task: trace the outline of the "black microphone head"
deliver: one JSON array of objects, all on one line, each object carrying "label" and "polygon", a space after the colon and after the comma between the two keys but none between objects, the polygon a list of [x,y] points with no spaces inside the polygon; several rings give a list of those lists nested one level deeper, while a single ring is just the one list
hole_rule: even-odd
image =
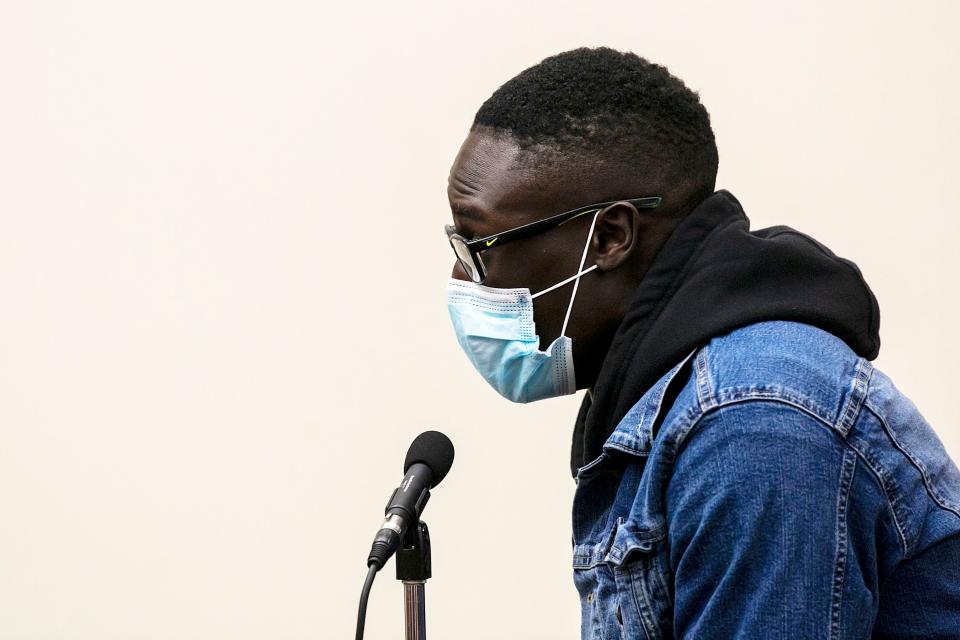
[{"label": "black microphone head", "polygon": [[433,479],[431,488],[439,484],[448,473],[452,465],[454,457],[454,448],[449,438],[441,432],[435,431],[425,431],[415,438],[407,452],[404,467],[405,474],[413,464],[420,463],[427,465],[433,471]]}]

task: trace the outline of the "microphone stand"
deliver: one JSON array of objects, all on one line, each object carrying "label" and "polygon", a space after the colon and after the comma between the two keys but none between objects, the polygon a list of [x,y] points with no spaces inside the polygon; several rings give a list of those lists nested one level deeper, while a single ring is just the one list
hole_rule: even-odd
[{"label": "microphone stand", "polygon": [[396,577],[404,583],[405,640],[426,640],[425,617],[425,582],[431,575],[431,551],[429,533],[426,523],[418,520],[414,526],[409,526],[405,531],[401,546],[396,555]]}]

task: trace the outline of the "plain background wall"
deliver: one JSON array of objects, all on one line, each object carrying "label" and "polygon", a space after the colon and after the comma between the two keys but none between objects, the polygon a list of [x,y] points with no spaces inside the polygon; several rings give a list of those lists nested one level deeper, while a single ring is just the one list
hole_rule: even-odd
[{"label": "plain background wall", "polygon": [[[430,635],[437,638],[578,638],[579,612],[570,566],[570,437],[580,395],[524,406],[504,402],[475,374],[454,340],[443,297],[453,258],[441,227],[450,220],[445,190],[449,167],[478,107],[501,83],[550,54],[585,45],[631,50],[669,68],[701,96],[712,117],[720,153],[718,185],[739,197],[755,228],[788,223],[857,263],[880,301],[882,349],[876,363],[921,408],[956,460],[960,458],[960,412],[955,387],[960,170],[959,4],[952,2],[556,2],[408,3],[39,1],[5,0],[0,12],[0,638],[352,638],[366,554],[410,440],[426,427],[446,431],[458,447],[455,468],[435,493],[426,517],[434,538],[434,577],[427,585]],[[373,586],[367,638],[400,637],[402,592],[390,564]]]}]

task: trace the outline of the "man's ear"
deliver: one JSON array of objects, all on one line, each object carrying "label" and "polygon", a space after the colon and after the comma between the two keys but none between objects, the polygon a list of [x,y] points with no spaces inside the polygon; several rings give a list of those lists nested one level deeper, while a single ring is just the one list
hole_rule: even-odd
[{"label": "man's ear", "polygon": [[610,205],[598,213],[590,248],[595,256],[594,261],[602,272],[615,269],[625,262],[638,247],[638,239],[641,223],[637,209],[630,202],[621,201]]}]

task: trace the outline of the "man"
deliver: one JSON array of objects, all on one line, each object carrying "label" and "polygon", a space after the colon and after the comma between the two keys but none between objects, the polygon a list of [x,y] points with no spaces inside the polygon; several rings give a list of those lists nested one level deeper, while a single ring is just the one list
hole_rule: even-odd
[{"label": "man", "polygon": [[[482,105],[450,171],[448,193],[455,223],[446,230],[458,259],[448,289],[448,305],[458,340],[478,371],[508,400],[527,402],[588,389],[574,429],[571,466],[578,484],[573,507],[574,580],[581,598],[583,638],[960,638],[960,473],[917,408],[870,362],[879,354],[879,306],[856,265],[787,225],[749,231],[749,220],[732,192],[714,189],[718,157],[708,114],[695,94],[663,67],[608,48],[581,48],[548,58],[505,83]],[[811,190],[791,196],[822,207]]]}]

